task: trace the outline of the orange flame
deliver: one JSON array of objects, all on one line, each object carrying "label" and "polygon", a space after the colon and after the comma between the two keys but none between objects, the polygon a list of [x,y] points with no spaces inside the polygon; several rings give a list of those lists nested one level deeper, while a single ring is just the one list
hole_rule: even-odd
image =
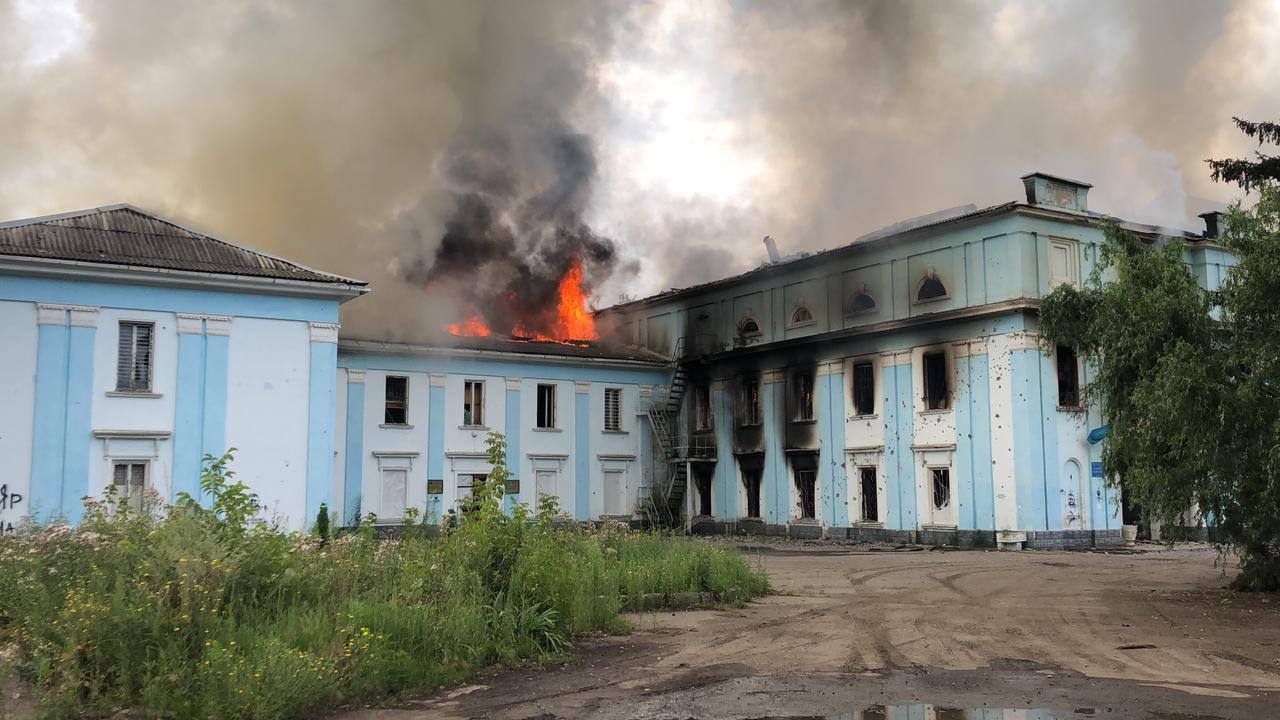
[{"label": "orange flame", "polygon": [[588,306],[588,299],[582,288],[583,273],[581,262],[576,258],[560,282],[558,290],[559,294],[558,319],[555,328],[556,333],[560,339],[594,340],[598,337],[593,316]]},{"label": "orange flame", "polygon": [[474,315],[460,323],[451,323],[446,326],[447,331],[456,336],[475,337],[488,337],[492,332],[479,315]]}]

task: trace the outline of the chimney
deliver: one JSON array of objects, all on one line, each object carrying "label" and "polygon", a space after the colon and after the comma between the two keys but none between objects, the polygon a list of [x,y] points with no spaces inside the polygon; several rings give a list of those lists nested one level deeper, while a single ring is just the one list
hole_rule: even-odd
[{"label": "chimney", "polygon": [[780,255],[775,242],[771,236],[764,236],[763,241],[766,248],[769,258],[770,263],[777,264],[780,260]]},{"label": "chimney", "polygon": [[1223,227],[1222,221],[1225,214],[1219,211],[1210,211],[1202,213],[1198,216],[1204,220],[1205,226],[1205,230],[1201,236],[1205,239],[1215,239],[1219,237]]},{"label": "chimney", "polygon": [[1082,212],[1087,212],[1087,194],[1092,185],[1085,183],[1039,172],[1035,172],[1022,176],[1028,204],[1056,207],[1067,210]]}]

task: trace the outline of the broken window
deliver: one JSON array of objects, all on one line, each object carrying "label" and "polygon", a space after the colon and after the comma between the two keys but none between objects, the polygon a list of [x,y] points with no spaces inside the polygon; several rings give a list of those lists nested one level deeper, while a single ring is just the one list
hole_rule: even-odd
[{"label": "broken window", "polygon": [[743,470],[742,476],[747,498],[747,517],[756,518],[761,517],[760,505],[761,503],[761,474],[759,470]]},{"label": "broken window", "polygon": [[816,469],[798,469],[795,473],[795,480],[800,500],[800,519],[816,519]]},{"label": "broken window", "polygon": [[407,424],[407,402],[408,378],[404,376],[385,376],[385,387],[384,424],[393,425],[402,425]]},{"label": "broken window", "polygon": [[796,403],[796,419],[802,421],[809,421],[814,419],[813,377],[812,373],[802,372],[795,375]]},{"label": "broken window", "polygon": [[742,411],[742,426],[754,426],[761,424],[760,397],[760,385],[758,379],[748,379],[743,382]]},{"label": "broken window", "polygon": [[1077,359],[1073,349],[1068,346],[1058,346],[1056,351],[1058,394],[1058,405],[1062,407],[1078,407],[1080,403],[1079,372]]},{"label": "broken window", "polygon": [[859,467],[860,482],[861,518],[863,522],[879,522],[877,470],[875,466]]},{"label": "broken window", "polygon": [[694,476],[696,487],[698,492],[699,508],[698,514],[703,516],[712,517],[712,478],[710,472],[705,471],[695,470]]},{"label": "broken window", "polygon": [[949,474],[949,468],[931,468],[932,483],[933,507],[936,510],[941,510],[949,507],[951,500],[951,486]]},{"label": "broken window", "polygon": [[933,268],[929,268],[919,284],[916,294],[916,301],[925,301],[945,298],[948,297],[948,292],[944,284]]},{"label": "broken window", "polygon": [[807,307],[801,305],[794,310],[791,319],[791,325],[795,326],[807,324],[814,322],[814,317]]},{"label": "broken window", "polygon": [[556,429],[556,386],[552,384],[538,384],[537,389],[537,407],[536,428],[541,429]]},{"label": "broken window", "polygon": [[875,380],[873,362],[858,362],[853,365],[853,401],[856,414],[860,416],[872,415],[875,411]]},{"label": "broken window", "polygon": [[699,384],[694,387],[693,401],[694,407],[694,430],[699,431],[706,431],[712,429],[712,417],[710,401],[710,390],[709,385]]},{"label": "broken window", "polygon": [[855,314],[863,312],[867,312],[875,309],[876,303],[873,297],[864,290],[853,297],[850,303],[849,310],[849,314]]},{"label": "broken window", "polygon": [[464,381],[464,393],[463,424],[469,426],[484,426],[484,381]]},{"label": "broken window", "polygon": [[743,320],[739,328],[740,334],[744,337],[753,337],[761,335],[761,330],[758,321],[753,318],[749,317]]},{"label": "broken window", "polygon": [[926,410],[940,410],[949,408],[949,386],[946,356],[942,351],[923,354],[924,397]]}]

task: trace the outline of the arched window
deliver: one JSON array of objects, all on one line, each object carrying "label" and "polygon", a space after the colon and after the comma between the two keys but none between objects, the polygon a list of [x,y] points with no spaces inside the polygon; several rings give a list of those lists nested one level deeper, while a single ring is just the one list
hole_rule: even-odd
[{"label": "arched window", "polygon": [[745,337],[754,337],[761,335],[761,330],[758,321],[752,317],[747,317],[739,324],[739,334]]},{"label": "arched window", "polygon": [[805,305],[801,305],[793,311],[790,324],[793,326],[805,325],[814,322],[814,317]]},{"label": "arched window", "polygon": [[876,309],[876,304],[875,300],[868,290],[867,286],[863,284],[852,298],[849,303],[847,310],[847,315],[852,315],[870,311]]},{"label": "arched window", "polygon": [[916,295],[916,301],[918,302],[942,299],[949,297],[948,291],[941,279],[936,273],[934,269],[930,268],[917,286]]}]

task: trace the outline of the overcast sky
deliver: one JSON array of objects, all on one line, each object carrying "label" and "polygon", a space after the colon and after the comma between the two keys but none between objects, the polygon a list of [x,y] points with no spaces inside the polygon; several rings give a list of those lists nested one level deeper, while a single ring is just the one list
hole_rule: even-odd
[{"label": "overcast sky", "polygon": [[1237,193],[1209,182],[1203,159],[1250,152],[1229,118],[1280,119],[1280,0],[1029,3],[994,0],[907,2],[590,1],[475,3],[290,0],[170,2],[0,0],[0,218],[15,218],[122,202],[144,206],[229,239],[375,283],[377,292],[352,304],[343,320],[359,334],[412,334],[439,321],[437,304],[405,268],[429,265],[459,194],[498,183],[512,198],[546,197],[548,187],[567,182],[547,145],[566,131],[586,135],[595,156],[572,181],[583,222],[618,245],[619,261],[593,278],[600,304],[751,268],[764,258],[761,236],[772,234],[786,252],[835,246],[896,220],[970,202],[986,204],[1019,198],[1019,175],[1037,169],[1092,182],[1092,208],[1169,226],[1194,228],[1203,200],[1227,202]]}]

